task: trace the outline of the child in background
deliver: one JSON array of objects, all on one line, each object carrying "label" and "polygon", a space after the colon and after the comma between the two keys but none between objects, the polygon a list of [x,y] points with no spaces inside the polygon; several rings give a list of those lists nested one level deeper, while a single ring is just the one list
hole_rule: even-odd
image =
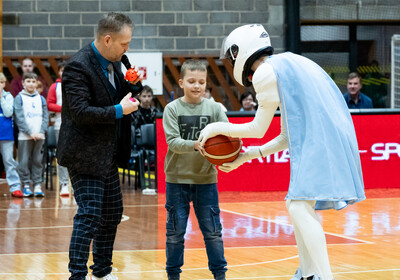
[{"label": "child in background", "polygon": [[[64,68],[66,64],[65,62],[61,62],[58,66],[59,72],[58,71],[59,77],[54,84],[52,84],[49,89],[47,101],[48,106],[48,110],[55,113],[54,122],[54,128],[56,135],[57,143],[58,141],[61,122],[62,95],[61,83],[61,79]],[[65,197],[69,196],[70,191],[69,190],[69,176],[67,168],[63,166],[60,166],[57,162],[58,168],[58,172],[60,187],[60,196],[65,196]]]},{"label": "child in background", "polygon": [[[19,143],[18,152],[19,165],[18,169],[21,180],[24,186],[23,193],[24,197],[29,197],[33,196],[40,197],[44,196],[41,186],[42,178],[42,170],[43,146],[48,124],[48,113],[46,101],[36,90],[37,84],[37,75],[32,72],[26,72],[22,77],[24,89],[15,97],[14,104],[14,110],[15,120],[19,129],[18,139]],[[34,192],[32,193],[30,186],[31,178],[33,182]]]},{"label": "child in background", "polygon": [[42,94],[44,89],[43,84],[41,81],[37,80],[37,86],[36,90],[41,96]]},{"label": "child in background", "polygon": [[184,96],[171,102],[165,107],[163,123],[168,149],[165,159],[166,187],[166,205],[167,213],[166,234],[167,238],[166,245],[166,254],[167,258],[166,267],[169,280],[175,280],[180,279],[181,268],[184,260],[184,240],[190,209],[191,200],[204,238],[209,264],[209,268],[215,279],[224,280],[227,263],[224,256],[224,250],[222,236],[222,226],[220,222],[220,215],[217,185],[217,171],[215,166],[207,161],[203,155],[204,151],[197,140],[200,132],[208,123],[217,122],[227,122],[228,118],[217,103],[202,97],[206,88],[207,71],[206,67],[202,62],[195,60],[188,60],[181,66],[181,78],[178,83],[183,90]]},{"label": "child in background", "polygon": [[156,117],[158,110],[152,103],[153,99],[153,90],[148,85],[144,85],[142,90],[138,97],[140,102],[139,109],[131,114],[132,118],[132,125],[135,127],[136,135],[140,139],[140,127],[144,124],[155,123]]},{"label": "child in background", "polygon": [[[203,96],[204,97],[213,101],[216,102],[212,96],[211,91],[211,89],[210,88],[206,88],[206,89]],[[227,112],[227,111],[226,107],[222,104],[223,103],[217,102],[220,106],[223,111],[226,112]]]},{"label": "child in background", "polygon": [[13,197],[22,197],[23,195],[21,191],[20,179],[17,170],[17,164],[13,157],[14,144],[13,127],[13,122],[12,118],[13,114],[13,103],[14,99],[11,93],[4,90],[6,82],[6,78],[4,74],[0,71],[0,153],[2,156],[4,166],[6,174],[6,178],[7,182],[10,187],[10,192]]}]

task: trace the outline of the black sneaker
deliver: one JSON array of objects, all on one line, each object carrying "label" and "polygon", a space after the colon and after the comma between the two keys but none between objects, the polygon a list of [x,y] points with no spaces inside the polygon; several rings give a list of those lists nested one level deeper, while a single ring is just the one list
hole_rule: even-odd
[{"label": "black sneaker", "polygon": [[223,272],[224,273],[220,273],[214,274],[214,279],[219,280],[226,280],[225,273]]},{"label": "black sneaker", "polygon": [[168,280],[179,280],[180,278],[180,274],[168,274]]}]

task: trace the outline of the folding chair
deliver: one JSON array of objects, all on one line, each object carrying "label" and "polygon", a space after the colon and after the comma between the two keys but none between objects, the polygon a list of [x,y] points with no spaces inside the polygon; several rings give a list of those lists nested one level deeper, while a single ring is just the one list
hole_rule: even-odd
[{"label": "folding chair", "polygon": [[50,190],[53,190],[53,164],[54,160],[56,157],[56,147],[57,143],[56,138],[56,134],[54,128],[54,126],[50,126],[48,129],[47,134],[45,141],[46,159],[46,181],[45,186],[47,190],[48,188],[49,178],[50,180]]},{"label": "folding chair", "polygon": [[[155,148],[156,144],[155,129],[155,124],[151,123],[153,124],[145,124],[140,127],[141,133],[141,147],[143,151],[144,159],[145,166],[147,167],[147,171],[145,171],[144,181],[142,184],[142,189],[145,189],[146,187],[150,187],[151,179],[151,167],[155,165]],[[147,172],[147,176],[146,175]]]}]

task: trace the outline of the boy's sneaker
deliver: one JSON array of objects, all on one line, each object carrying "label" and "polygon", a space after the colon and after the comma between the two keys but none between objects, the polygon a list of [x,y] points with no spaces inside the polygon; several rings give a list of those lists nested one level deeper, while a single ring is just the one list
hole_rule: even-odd
[{"label": "boy's sneaker", "polygon": [[33,195],[33,193],[30,188],[29,185],[25,185],[23,191],[23,196],[26,197],[32,197]]},{"label": "boy's sneaker", "polygon": [[34,196],[37,197],[43,197],[45,196],[43,192],[40,184],[38,184],[34,186]]},{"label": "boy's sneaker", "polygon": [[14,185],[10,187],[9,191],[10,191],[12,197],[18,198],[22,198],[23,197],[23,193],[22,193],[20,184],[14,184]]},{"label": "boy's sneaker", "polygon": [[21,198],[23,197],[23,192],[22,194],[21,190],[16,190],[11,193],[12,197]]},{"label": "boy's sneaker", "polygon": [[101,277],[99,278],[93,275],[92,276],[92,280],[118,280],[118,277],[117,276],[112,274],[113,273],[111,273],[103,277]]},{"label": "boy's sneaker", "polygon": [[61,184],[60,187],[60,196],[64,197],[68,197],[69,195],[69,185],[67,184]]}]

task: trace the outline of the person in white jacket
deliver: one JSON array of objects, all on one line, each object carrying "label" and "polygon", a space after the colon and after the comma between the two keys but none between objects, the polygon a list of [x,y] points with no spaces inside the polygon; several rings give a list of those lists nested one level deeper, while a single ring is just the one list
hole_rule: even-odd
[{"label": "person in white jacket", "polygon": [[286,204],[294,229],[299,255],[300,266],[292,280],[311,279],[332,280],[333,276],[331,271],[324,232],[315,210],[334,209],[339,210],[348,205],[365,199],[363,180],[357,141],[350,113],[339,89],[326,72],[315,63],[305,57],[288,52],[274,56],[269,36],[264,27],[259,24],[251,24],[236,28],[224,41],[221,52],[221,58],[228,58],[232,62],[235,80],[242,85],[254,87],[259,106],[252,122],[243,124],[222,123],[218,122],[207,125],[200,134],[199,139],[202,145],[209,138],[219,134],[245,138],[262,138],[266,132],[277,108],[281,110],[281,131],[280,135],[263,145],[240,154],[235,161],[219,166],[221,171],[230,172],[249,160],[259,157],[265,157],[270,154],[289,148],[290,158],[290,181]]},{"label": "person in white jacket", "polygon": [[[42,179],[42,171],[43,145],[45,140],[45,136],[48,126],[48,111],[46,101],[36,90],[37,84],[37,74],[29,72],[22,75],[24,89],[14,98],[14,117],[19,130],[18,139],[18,159],[19,161],[18,170],[23,186],[23,193],[24,197],[45,197],[41,187]],[[32,181],[34,190],[32,193],[30,186]]]}]

